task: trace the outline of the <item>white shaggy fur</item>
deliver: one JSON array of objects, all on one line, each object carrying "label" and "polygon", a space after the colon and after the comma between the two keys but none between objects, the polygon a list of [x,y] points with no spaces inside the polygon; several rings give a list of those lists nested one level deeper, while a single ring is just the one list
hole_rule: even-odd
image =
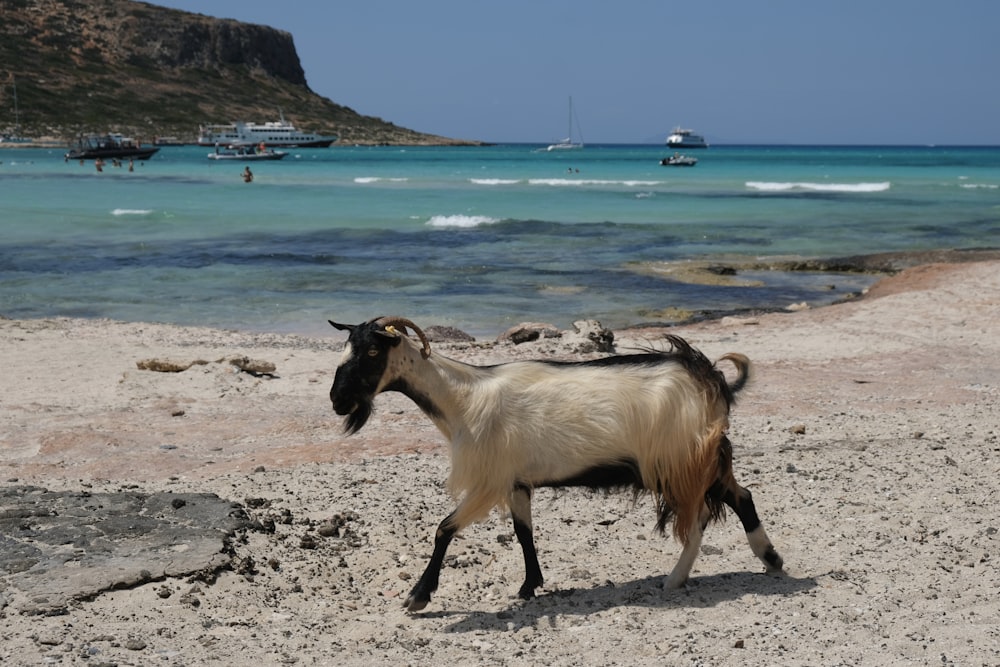
[{"label": "white shaggy fur", "polygon": [[462,499],[451,519],[457,529],[485,517],[493,507],[505,507],[515,482],[531,486],[569,478],[589,468],[635,458],[647,489],[657,489],[661,480],[669,480],[675,497],[694,494],[688,514],[679,509],[675,527],[685,533],[700,512],[703,494],[716,472],[713,436],[728,428],[728,408],[721,399],[709,403],[705,389],[678,364],[664,364],[609,366],[554,365],[528,361],[489,367],[473,366],[435,354],[424,361],[417,345],[404,336],[379,386],[381,390],[403,375],[414,391],[433,397],[440,415],[429,415],[451,445],[452,468],[448,488]]}]

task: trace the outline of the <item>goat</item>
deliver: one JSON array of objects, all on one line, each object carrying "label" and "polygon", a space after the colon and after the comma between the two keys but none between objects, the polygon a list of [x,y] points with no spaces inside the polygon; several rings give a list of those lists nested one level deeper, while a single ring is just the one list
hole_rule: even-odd
[{"label": "goat", "polygon": [[[719,359],[734,363],[739,376],[730,384],[713,363],[679,336],[666,335],[671,349],[608,357],[584,362],[522,361],[480,367],[433,354],[425,334],[408,319],[383,316],[358,325],[330,324],[349,333],[330,393],[334,412],[344,417],[344,430],[349,436],[362,428],[372,413],[374,396],[384,391],[399,391],[415,402],[450,442],[452,465],[448,487],[461,500],[437,528],[431,559],[403,605],[410,613],[423,609],[437,589],[446,550],[455,534],[470,523],[484,519],[495,506],[509,511],[523,554],[526,574],[518,596],[528,600],[544,582],[533,539],[531,499],[534,488],[582,486],[598,489],[627,487],[653,495],[657,506],[657,531],[663,534],[672,519],[674,536],[683,544],[681,556],[665,582],[669,589],[684,585],[699,551],[703,532],[710,520],[724,519],[725,505],[733,509],[741,521],[753,552],[771,572],[784,566],[761,525],[750,492],[737,483],[732,472],[732,446],[726,434],[730,406],[749,378],[749,360],[743,354],[729,353]],[[410,327],[421,341],[420,347],[407,336]]]}]

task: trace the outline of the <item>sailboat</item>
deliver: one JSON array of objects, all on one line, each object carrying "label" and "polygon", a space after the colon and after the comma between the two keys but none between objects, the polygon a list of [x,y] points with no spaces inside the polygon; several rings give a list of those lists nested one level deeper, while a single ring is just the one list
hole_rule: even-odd
[{"label": "sailboat", "polygon": [[580,149],[584,147],[581,132],[577,121],[577,134],[580,138],[579,142],[572,141],[574,120],[573,105],[572,97],[569,98],[568,123],[568,136],[561,141],[548,146],[546,150],[550,151]]}]

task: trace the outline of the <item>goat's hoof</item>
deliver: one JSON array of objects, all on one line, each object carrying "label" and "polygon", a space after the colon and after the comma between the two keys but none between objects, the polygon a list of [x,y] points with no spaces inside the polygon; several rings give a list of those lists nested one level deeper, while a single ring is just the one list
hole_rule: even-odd
[{"label": "goat's hoof", "polygon": [[403,605],[407,612],[416,612],[425,608],[429,602],[429,599],[418,599],[411,595],[405,601]]},{"label": "goat's hoof", "polygon": [[524,600],[533,599],[536,595],[535,590],[539,587],[543,585],[544,581],[541,577],[532,577],[525,580],[519,590],[518,595],[520,599]]},{"label": "goat's hoof", "polygon": [[783,560],[773,547],[769,545],[763,557],[767,567],[767,570],[772,572],[781,571],[783,568]]},{"label": "goat's hoof", "polygon": [[518,597],[523,600],[528,600],[536,597],[535,591],[534,587],[528,587],[522,586],[518,593]]}]

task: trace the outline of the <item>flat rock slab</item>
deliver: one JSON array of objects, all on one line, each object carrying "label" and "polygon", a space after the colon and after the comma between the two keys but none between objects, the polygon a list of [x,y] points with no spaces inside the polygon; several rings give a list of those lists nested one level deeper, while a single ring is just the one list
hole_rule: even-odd
[{"label": "flat rock slab", "polygon": [[229,542],[237,530],[246,528],[250,520],[241,505],[212,494],[119,492],[115,493],[51,492],[35,486],[0,487],[0,610],[7,606],[26,614],[63,614],[71,600],[90,599],[107,590],[131,587],[151,581],[197,574],[209,575],[231,564]]}]

